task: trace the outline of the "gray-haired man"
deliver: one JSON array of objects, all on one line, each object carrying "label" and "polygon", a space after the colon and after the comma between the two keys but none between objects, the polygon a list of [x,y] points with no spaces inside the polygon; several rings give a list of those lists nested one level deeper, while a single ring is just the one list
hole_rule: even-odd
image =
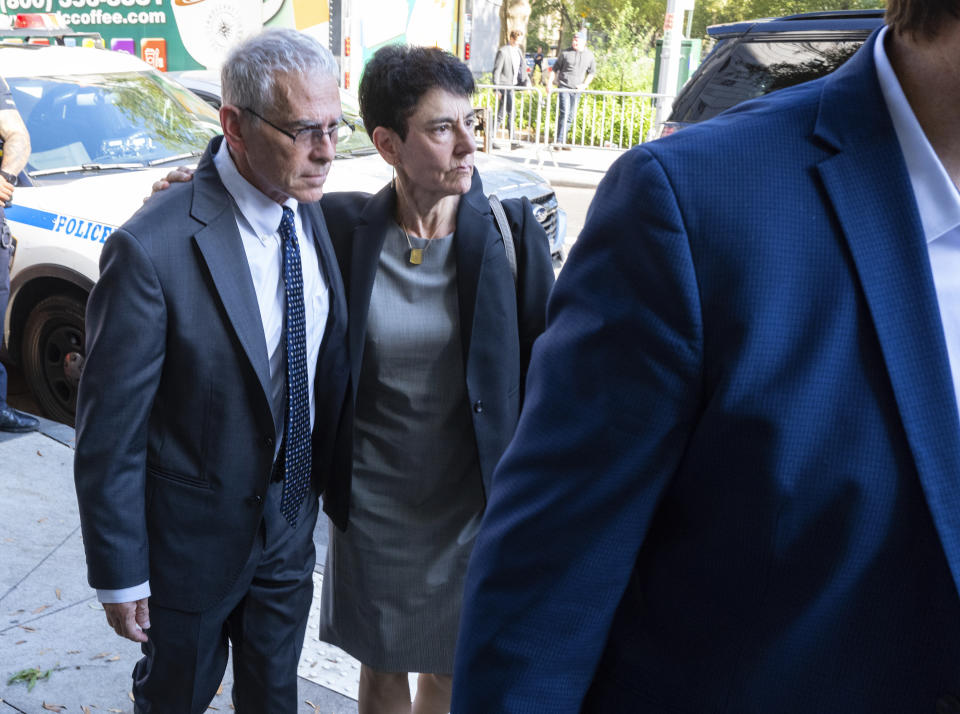
[{"label": "gray-haired man", "polygon": [[343,485],[325,482],[334,460],[350,457],[337,447],[346,390],[345,305],[342,285],[318,201],[332,161],[341,114],[334,58],[314,40],[292,30],[269,30],[238,46],[223,65],[221,123],[225,139],[213,139],[191,183],[178,185],[151,200],[106,242],[101,260],[101,276],[87,303],[87,357],[78,400],[75,474],[89,575],[116,633],[141,643],[144,655],[134,670],[133,690],[137,712],[204,712],[220,684],[232,643],[236,712],[295,712],[298,661],[312,596],[313,532],[321,490],[335,523],[344,500]]}]

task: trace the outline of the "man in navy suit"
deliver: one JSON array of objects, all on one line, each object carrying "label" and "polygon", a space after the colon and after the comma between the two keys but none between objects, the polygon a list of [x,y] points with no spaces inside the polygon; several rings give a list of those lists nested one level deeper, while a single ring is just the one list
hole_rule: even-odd
[{"label": "man in navy suit", "polygon": [[343,420],[350,364],[345,351],[346,307],[342,284],[318,200],[333,158],[341,113],[335,60],[318,42],[293,30],[268,30],[233,50],[223,69],[222,139],[214,138],[191,183],[177,185],[151,200],[107,241],[102,254],[100,279],[91,294],[87,311],[87,359],[79,390],[75,476],[90,584],[96,588],[110,625],[122,636],[141,643],[144,656],[134,670],[133,694],[136,712],[194,714],[205,711],[220,684],[232,644],[235,710],[252,714],[297,711],[297,665],[312,599],[315,552],[312,538],[321,490],[333,522],[345,525],[346,487],[332,478],[350,457]]},{"label": "man in navy suit", "polygon": [[843,68],[820,80],[781,91],[660,142],[636,148],[618,161],[600,186],[585,227],[551,295],[546,331],[535,346],[519,429],[498,470],[468,573],[454,678],[453,713],[673,712],[790,713],[960,712],[960,249],[960,2],[956,0],[887,0],[887,24]]}]

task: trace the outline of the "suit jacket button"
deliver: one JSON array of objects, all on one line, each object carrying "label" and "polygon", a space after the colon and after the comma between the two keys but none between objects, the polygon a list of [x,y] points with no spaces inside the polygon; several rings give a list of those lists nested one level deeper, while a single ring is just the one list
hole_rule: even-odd
[{"label": "suit jacket button", "polygon": [[478,414],[483,413],[483,405],[482,400],[476,400],[473,404],[473,411]]},{"label": "suit jacket button", "polygon": [[936,714],[960,714],[960,699],[953,695],[947,694],[938,698],[936,705]]}]

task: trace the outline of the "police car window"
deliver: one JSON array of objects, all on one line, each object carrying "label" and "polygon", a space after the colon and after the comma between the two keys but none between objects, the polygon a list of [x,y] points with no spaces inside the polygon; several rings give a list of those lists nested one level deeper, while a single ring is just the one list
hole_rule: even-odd
[{"label": "police car window", "polygon": [[696,99],[679,118],[686,121],[698,121],[708,119],[741,102],[787,87],[820,77],[836,69],[851,57],[861,45],[862,41],[772,41],[736,42],[700,92]]},{"label": "police car window", "polygon": [[8,80],[15,100],[31,136],[32,151],[27,170],[45,172],[58,169],[73,169],[87,165],[106,166],[122,164],[146,165],[203,149],[210,138],[220,131],[214,115],[205,108],[187,106],[190,102],[168,90],[166,79],[145,72],[38,77]]}]

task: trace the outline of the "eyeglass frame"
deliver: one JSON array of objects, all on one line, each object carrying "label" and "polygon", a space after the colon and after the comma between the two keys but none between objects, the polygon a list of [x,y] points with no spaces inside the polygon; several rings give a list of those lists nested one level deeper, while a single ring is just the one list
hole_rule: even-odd
[{"label": "eyeglass frame", "polygon": [[253,115],[293,141],[294,145],[297,145],[299,136],[309,133],[311,138],[319,134],[321,138],[318,143],[322,143],[324,137],[330,140],[333,145],[337,143],[339,130],[344,127],[348,127],[352,131],[354,128],[353,124],[345,118],[341,116],[338,120],[336,125],[329,129],[323,129],[317,125],[313,125],[302,127],[293,132],[287,130],[270,121],[249,107],[238,107],[242,111],[246,111]]}]

